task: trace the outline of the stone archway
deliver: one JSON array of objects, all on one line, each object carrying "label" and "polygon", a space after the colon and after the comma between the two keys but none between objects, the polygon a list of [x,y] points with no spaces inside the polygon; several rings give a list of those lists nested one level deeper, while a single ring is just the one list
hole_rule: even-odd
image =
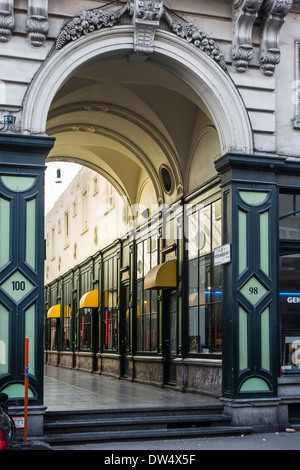
[{"label": "stone archway", "polygon": [[[100,29],[84,36],[51,53],[32,82],[25,96],[22,123],[23,133],[36,134],[48,133],[47,122],[54,98],[74,74],[91,64],[114,60],[151,64],[164,71],[185,85],[184,95],[192,91],[193,97],[189,97],[210,120],[208,124],[215,127],[219,141],[219,153],[215,158],[229,151],[237,151],[250,154],[253,150],[252,130],[244,104],[234,84],[224,68],[212,57],[190,43],[168,31],[157,28],[153,47],[147,61],[135,55],[137,26],[121,25]],[[185,183],[186,173],[171,142],[163,141],[162,135],[157,132],[154,140],[159,140],[162,153],[169,154],[167,158],[177,184],[177,197]],[[151,179],[157,200],[163,203],[164,195],[157,176],[158,172],[148,157],[143,158],[141,149],[137,147],[137,158]],[[134,147],[136,143],[128,141],[111,130],[111,140],[123,139],[125,146]],[[91,126],[92,133],[104,134],[100,126]],[[63,126],[56,126],[51,135],[61,134]],[[73,123],[70,128],[79,130],[82,123]],[[141,116],[136,115],[136,124],[139,129],[145,124],[137,123]],[[151,126],[146,126],[148,135]],[[120,114],[121,106],[115,114]],[[188,156],[190,166],[192,156]],[[134,115],[130,110],[130,118]],[[120,180],[117,184],[122,187]]]}]

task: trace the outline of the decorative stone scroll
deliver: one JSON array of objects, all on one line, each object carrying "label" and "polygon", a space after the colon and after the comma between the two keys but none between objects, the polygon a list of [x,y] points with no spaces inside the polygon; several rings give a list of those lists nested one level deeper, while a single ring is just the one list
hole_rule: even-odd
[{"label": "decorative stone scroll", "polygon": [[14,9],[14,0],[7,0],[5,1],[0,1],[0,42],[8,42],[12,36],[12,32],[15,26]]},{"label": "decorative stone scroll", "polygon": [[233,64],[238,72],[245,72],[253,56],[252,33],[254,23],[258,16],[259,11],[263,3],[263,0],[234,0],[233,5],[233,41],[232,54]]},{"label": "decorative stone scroll", "polygon": [[280,44],[279,37],[280,31],[284,23],[286,17],[293,5],[293,0],[265,0],[261,13],[261,22],[263,29],[261,44],[261,50],[260,57],[261,69],[264,74],[269,76],[273,75],[276,66],[280,60]]}]

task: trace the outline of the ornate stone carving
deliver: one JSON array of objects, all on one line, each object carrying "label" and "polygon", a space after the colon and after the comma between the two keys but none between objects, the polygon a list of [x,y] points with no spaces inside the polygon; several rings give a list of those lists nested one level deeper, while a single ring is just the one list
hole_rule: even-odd
[{"label": "ornate stone carving", "polygon": [[45,42],[49,28],[48,13],[48,0],[28,0],[28,17],[26,21],[26,29],[28,38],[32,45],[39,47]]},{"label": "ornate stone carving", "polygon": [[254,23],[258,16],[258,13],[263,3],[263,0],[234,0],[233,7],[233,41],[232,54],[233,64],[238,72],[245,72],[253,56],[252,33]]},{"label": "ornate stone carving", "polygon": [[192,44],[203,51],[219,64],[225,71],[226,67],[226,63],[224,54],[221,51],[212,38],[208,37],[206,33],[199,28],[193,23],[183,21],[179,22],[175,20],[165,11],[164,16],[172,31]]},{"label": "ornate stone carving", "polygon": [[95,9],[87,11],[82,11],[66,24],[60,33],[57,38],[56,45],[56,49],[61,49],[65,45],[70,42],[75,40],[82,36],[99,29],[114,26],[118,19],[127,9],[127,4],[125,9],[124,6],[122,9],[116,12],[106,12],[99,9]]},{"label": "ornate stone carving", "polygon": [[123,6],[120,10],[114,12],[95,9],[81,12],[72,19],[67,22],[59,34],[56,41],[56,50],[60,49],[70,42],[101,28],[110,27],[114,26],[118,21],[126,12],[133,17],[134,33],[134,51],[136,57],[145,58],[153,52],[155,34],[162,18],[166,21],[172,32],[173,32],[204,52],[214,60],[225,70],[226,66],[225,57],[213,39],[211,38],[195,24],[183,21],[175,21],[163,6],[163,0],[128,0],[127,4]]},{"label": "ornate stone carving", "polygon": [[28,38],[32,45],[39,47],[45,42],[46,38],[49,28],[49,22],[47,18],[43,16],[36,15],[32,15],[31,17],[27,19],[26,24],[26,30],[28,34]]},{"label": "ornate stone carving", "polygon": [[0,42],[8,42],[12,35],[12,31],[13,31],[15,25],[14,10],[13,0],[8,0],[10,1],[0,1]]},{"label": "ornate stone carving", "polygon": [[150,0],[129,0],[129,14],[133,16],[134,34],[134,50],[136,54],[146,56],[153,52],[155,33],[160,24],[160,20],[162,16],[164,8],[163,4],[163,0],[158,0],[154,1]]},{"label": "ornate stone carving", "polygon": [[263,30],[262,34],[260,58],[261,68],[264,74],[270,76],[274,74],[275,68],[280,60],[280,45],[279,36],[281,28],[284,24],[285,18],[293,6],[293,0],[265,0],[261,13],[261,22]]}]

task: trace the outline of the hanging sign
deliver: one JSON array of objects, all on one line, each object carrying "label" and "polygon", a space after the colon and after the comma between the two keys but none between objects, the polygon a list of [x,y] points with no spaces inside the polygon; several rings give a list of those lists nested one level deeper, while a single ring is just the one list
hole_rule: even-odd
[{"label": "hanging sign", "polygon": [[231,262],[231,244],[225,244],[225,245],[218,247],[214,250],[214,265],[216,266],[225,264]]}]

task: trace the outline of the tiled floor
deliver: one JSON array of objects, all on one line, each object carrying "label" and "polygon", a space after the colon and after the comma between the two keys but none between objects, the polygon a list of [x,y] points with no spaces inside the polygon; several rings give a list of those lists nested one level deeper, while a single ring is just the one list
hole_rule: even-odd
[{"label": "tiled floor", "polygon": [[48,411],[56,410],[79,410],[148,407],[189,406],[194,406],[210,404],[220,404],[219,400],[202,396],[198,394],[187,393],[183,393],[167,388],[162,388],[123,380],[119,380],[115,378],[76,370],[71,370],[53,366],[45,365],[44,370],[44,403]]}]

